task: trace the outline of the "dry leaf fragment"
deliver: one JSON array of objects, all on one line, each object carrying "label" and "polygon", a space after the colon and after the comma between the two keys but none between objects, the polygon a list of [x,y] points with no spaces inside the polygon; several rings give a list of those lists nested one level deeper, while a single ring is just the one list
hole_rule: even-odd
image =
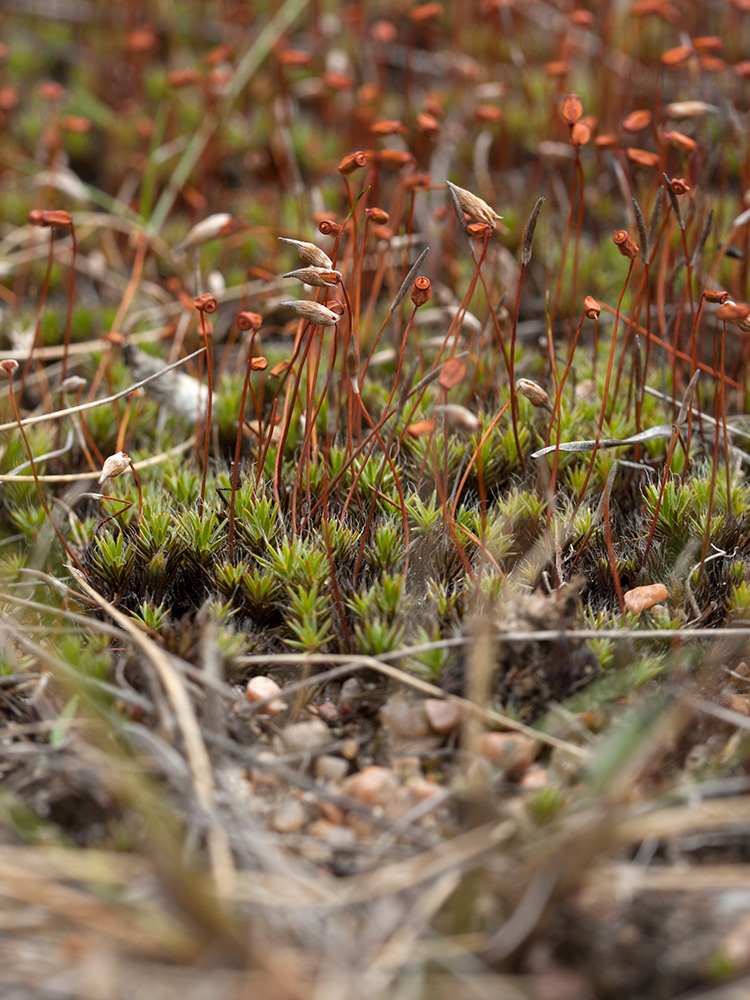
[{"label": "dry leaf fragment", "polygon": [[449,358],[443,365],[438,379],[438,383],[441,388],[447,391],[459,384],[464,378],[466,371],[466,365],[461,359],[455,358]]},{"label": "dry leaf fragment", "polygon": [[424,418],[426,419],[419,420],[409,425],[406,429],[408,435],[413,438],[418,438],[434,431],[436,424],[435,420],[430,418]]}]

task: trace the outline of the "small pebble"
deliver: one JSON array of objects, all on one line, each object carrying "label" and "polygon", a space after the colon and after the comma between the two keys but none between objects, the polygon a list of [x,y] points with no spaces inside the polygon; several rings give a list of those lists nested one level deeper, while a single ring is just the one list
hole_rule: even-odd
[{"label": "small pebble", "polygon": [[390,769],[375,765],[372,765],[346,779],[341,787],[341,795],[353,799],[369,806],[385,805],[395,794],[398,788],[398,783],[395,775]]},{"label": "small pebble", "polygon": [[[256,675],[248,681],[246,689],[246,698],[248,702],[253,703],[261,701],[281,693],[281,687],[271,678],[264,675]],[[284,706],[283,701],[277,697],[257,712],[260,715],[275,716],[283,710]]]},{"label": "small pebble", "polygon": [[[280,782],[280,778],[273,770],[259,767],[254,767],[251,771],[251,778],[255,787],[259,788],[264,786],[269,787],[279,786]],[[266,760],[270,763],[276,761],[276,754],[268,750],[262,750],[257,755],[257,761]]]},{"label": "small pebble", "polygon": [[[318,803],[318,807],[321,814],[329,823],[339,825],[343,823],[346,817],[343,809],[335,803],[323,798],[319,798]],[[338,791],[338,789],[333,790]]]},{"label": "small pebble", "polygon": [[330,740],[330,732],[323,720],[315,719],[309,721],[296,723],[285,728],[281,735],[285,746],[290,750],[311,753],[316,751]]},{"label": "small pebble", "polygon": [[423,737],[428,734],[429,728],[424,708],[422,703],[413,701],[401,695],[395,695],[387,700],[380,710],[380,719],[383,725],[395,735],[414,739]]},{"label": "small pebble", "polygon": [[389,763],[391,769],[403,782],[410,777],[422,774],[422,763],[419,756],[411,754],[398,755],[391,755]]},{"label": "small pebble", "polygon": [[538,753],[539,748],[536,741],[521,734],[498,732],[489,732],[483,734],[480,740],[479,753],[493,763],[499,766],[510,776],[518,776],[524,773],[530,766]]},{"label": "small pebble", "polygon": [[668,590],[664,584],[653,584],[635,588],[628,591],[624,594],[624,602],[626,610],[632,613],[636,614],[653,607],[666,599],[668,595]]},{"label": "small pebble", "polygon": [[339,715],[336,705],[330,701],[325,701],[316,706],[319,717],[323,719],[327,723],[331,724],[338,721]]},{"label": "small pebble", "polygon": [[353,704],[362,693],[362,686],[359,680],[354,677],[350,677],[342,684],[338,702],[338,707],[342,714],[348,714],[352,711]]},{"label": "small pebble", "polygon": [[420,802],[441,794],[442,790],[435,782],[421,776],[414,776],[408,780],[405,787],[412,798],[418,802]]},{"label": "small pebble", "polygon": [[291,833],[299,831],[305,824],[307,820],[306,810],[300,801],[295,798],[288,798],[278,806],[273,815],[271,824],[274,830],[280,833]]},{"label": "small pebble", "polygon": [[454,730],[462,721],[462,714],[461,707],[450,701],[441,699],[426,699],[422,704],[429,724],[432,730],[440,734],[447,734]]},{"label": "small pebble", "polygon": [[333,824],[324,819],[320,819],[313,822],[309,828],[309,833],[314,837],[328,843],[331,847],[338,848],[344,848],[353,846],[357,840],[354,831],[349,827]]},{"label": "small pebble", "polygon": [[359,742],[355,738],[350,738],[343,741],[340,748],[341,755],[347,760],[353,760],[359,752],[360,748]]},{"label": "small pebble", "polygon": [[314,767],[315,774],[318,778],[338,784],[347,776],[349,769],[349,762],[342,758],[327,754],[323,754],[316,759]]},{"label": "small pebble", "polygon": [[537,790],[545,787],[551,783],[547,769],[539,766],[531,766],[522,777],[520,783],[522,788],[529,790]]}]

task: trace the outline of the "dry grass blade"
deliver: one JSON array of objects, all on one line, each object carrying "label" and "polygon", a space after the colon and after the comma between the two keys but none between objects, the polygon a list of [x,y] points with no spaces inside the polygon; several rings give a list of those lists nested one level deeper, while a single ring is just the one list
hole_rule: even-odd
[{"label": "dry grass blade", "polygon": [[522,733],[550,746],[555,747],[577,757],[586,757],[586,750],[531,727],[506,715],[477,705],[465,698],[448,693],[439,687],[372,657],[366,656],[347,656],[339,654],[278,654],[267,656],[242,656],[237,661],[245,665],[274,664],[291,664],[342,663],[351,664],[351,670],[370,669],[430,697],[448,701],[461,706],[465,711],[490,723]]},{"label": "dry grass blade", "polygon": [[[111,403],[121,398],[128,396],[136,390],[161,377],[168,372],[198,357],[205,351],[205,346],[171,364],[164,367],[160,371],[145,378],[110,396],[43,414],[24,418],[20,423],[25,427],[51,420],[56,420],[69,415],[85,411]],[[17,425],[15,421],[0,425],[0,431],[14,429]]]},{"label": "dry grass blade", "polygon": [[418,274],[422,264],[429,252],[429,247],[426,247],[420,254],[415,262],[410,269],[406,277],[402,283],[388,311],[386,320],[393,314],[412,286],[414,279]]},{"label": "dry grass blade", "polygon": [[[467,871],[477,866],[490,854],[497,854],[498,848],[515,834],[516,826],[511,820],[494,824],[485,824],[405,860],[384,864],[369,872],[322,885],[318,880],[312,880],[307,884],[281,876],[273,877],[243,874],[238,877],[236,899],[266,904],[273,902],[294,907],[301,905],[316,907],[352,907],[412,890],[427,882],[457,871]],[[504,863],[499,857],[496,862],[502,867]]]},{"label": "dry grass blade", "polygon": [[310,0],[285,0],[283,5],[261,31],[253,44],[244,55],[234,72],[227,93],[217,110],[207,113],[200,127],[194,134],[178,163],[155,208],[149,223],[149,231],[159,234],[176,200],[210,141],[217,126],[275,45],[307,5]]},{"label": "dry grass blade", "polygon": [[119,944],[153,957],[177,959],[186,957],[194,952],[195,943],[182,927],[157,910],[134,912],[131,908],[121,907],[96,898],[89,893],[66,884],[68,877],[64,876],[60,881],[45,876],[31,873],[26,866],[17,866],[0,860],[0,895],[20,902],[35,904],[68,921],[110,938]]},{"label": "dry grass blade", "polygon": [[[138,471],[159,465],[167,459],[176,457],[188,451],[195,444],[192,438],[161,453],[133,463],[133,467]],[[93,472],[89,473],[54,474],[38,476],[38,482],[61,483],[87,481],[97,478],[98,473]],[[10,474],[0,476],[0,482],[34,482],[33,476]]]},{"label": "dry grass blade", "polygon": [[89,597],[126,632],[131,641],[151,662],[158,675],[173,709],[185,742],[185,748],[195,788],[196,800],[212,821],[207,832],[208,847],[216,890],[222,898],[230,894],[234,879],[234,867],[229,841],[224,831],[215,821],[214,782],[211,764],[194,710],[181,677],[162,648],[137,628],[134,622],[105,599],[78,574],[76,574],[80,587]]}]

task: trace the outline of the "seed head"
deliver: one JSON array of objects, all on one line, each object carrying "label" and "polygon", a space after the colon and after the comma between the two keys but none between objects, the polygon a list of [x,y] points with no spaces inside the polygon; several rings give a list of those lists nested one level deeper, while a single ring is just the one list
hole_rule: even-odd
[{"label": "seed head", "polygon": [[299,254],[300,259],[304,265],[324,269],[333,269],[333,263],[329,256],[321,249],[312,243],[283,237],[279,237],[280,241],[295,247]]},{"label": "seed head", "polygon": [[375,225],[387,225],[389,221],[389,216],[387,212],[381,208],[377,207],[367,209],[366,214],[369,221]]},{"label": "seed head", "polygon": [[353,387],[355,393],[359,394],[359,386],[358,379],[360,367],[360,359],[354,338],[352,338],[346,354],[346,365],[347,375]]},{"label": "seed head", "polygon": [[0,377],[10,380],[19,368],[19,365],[17,361],[13,359],[7,359],[0,362]]},{"label": "seed head", "polygon": [[714,303],[721,305],[725,303],[730,297],[728,292],[721,290],[715,290],[707,289],[703,291],[703,297],[707,302]]},{"label": "seed head", "polygon": [[583,121],[579,121],[572,126],[570,133],[571,142],[576,146],[580,147],[588,144],[591,138],[591,127]]},{"label": "seed head", "polygon": [[493,228],[485,223],[475,222],[467,225],[466,230],[468,236],[472,239],[477,240],[481,240],[490,235]]},{"label": "seed head", "polygon": [[587,318],[592,319],[598,319],[601,311],[601,304],[591,296],[589,295],[585,297],[584,306],[584,311]]},{"label": "seed head", "polygon": [[50,101],[54,101],[62,99],[65,95],[65,88],[57,82],[49,80],[42,83],[38,90],[39,95],[43,100]]},{"label": "seed head", "polygon": [[710,112],[718,112],[720,108],[702,101],[694,100],[687,100],[672,103],[666,106],[665,111],[665,116],[673,118],[699,118]]},{"label": "seed head", "polygon": [[615,232],[613,239],[615,244],[622,255],[633,261],[638,256],[639,248],[631,236],[624,230],[619,230]]},{"label": "seed head", "polygon": [[191,228],[185,237],[175,249],[179,253],[200,246],[214,239],[230,234],[235,228],[234,220],[229,213],[216,213],[204,219]]},{"label": "seed head", "polygon": [[516,381],[516,389],[529,400],[536,407],[545,409],[553,413],[553,407],[548,393],[537,383],[529,379],[521,378]]},{"label": "seed head", "polygon": [[169,73],[167,77],[167,81],[170,86],[177,88],[199,84],[201,81],[200,73],[195,69],[188,69],[176,70]]},{"label": "seed head", "polygon": [[718,307],[716,314],[717,318],[724,322],[732,322],[736,324],[743,330],[750,330],[750,306],[743,304],[738,304],[730,299]]},{"label": "seed head", "polygon": [[[341,225],[333,220],[327,219],[319,221],[318,228],[319,232],[323,235],[337,235],[341,230]],[[329,261],[330,266],[334,265]]]},{"label": "seed head", "polygon": [[684,178],[672,178],[669,183],[671,190],[675,195],[679,195],[687,193],[691,191],[691,187]]},{"label": "seed head", "polygon": [[331,309],[317,302],[310,300],[293,300],[280,303],[280,305],[291,307],[300,316],[317,325],[326,327],[335,325],[339,320],[339,315]]},{"label": "seed head", "polygon": [[652,169],[658,166],[660,161],[658,154],[650,151],[634,147],[629,147],[626,151],[626,155],[629,161],[646,169]]},{"label": "seed head", "polygon": [[461,209],[472,221],[486,224],[494,230],[497,220],[502,218],[483,200],[469,191],[450,182],[445,181]]},{"label": "seed head", "polygon": [[344,175],[350,174],[366,165],[369,158],[366,152],[361,150],[348,155],[343,158],[338,167],[339,172]]},{"label": "seed head", "polygon": [[57,390],[58,393],[63,394],[76,391],[86,386],[86,380],[80,376],[74,375],[72,376],[68,376],[59,386]]},{"label": "seed head", "polygon": [[697,149],[698,145],[695,140],[684,134],[678,131],[663,132],[664,140],[671,142],[673,146],[686,153],[691,153]]},{"label": "seed head", "polygon": [[434,135],[440,128],[440,123],[438,119],[432,115],[423,112],[417,115],[417,124],[419,131],[426,135]]},{"label": "seed head", "polygon": [[412,301],[417,308],[427,303],[431,297],[431,284],[430,279],[424,276],[420,276],[416,278],[412,287],[411,295]]},{"label": "seed head", "polygon": [[69,212],[62,210],[43,210],[35,209],[29,212],[28,220],[29,224],[37,226],[56,229],[66,227],[72,225],[72,217]]},{"label": "seed head", "polygon": [[373,123],[370,127],[371,134],[382,136],[396,134],[402,134],[407,131],[406,127],[399,120],[381,120]]},{"label": "seed head", "polygon": [[101,485],[109,478],[114,478],[120,475],[129,469],[131,465],[131,460],[127,454],[122,450],[106,458],[97,484]]},{"label": "seed head", "polygon": [[621,127],[624,131],[634,133],[646,128],[650,125],[653,119],[653,115],[651,111],[645,109],[641,109],[632,112],[622,121]]},{"label": "seed head", "polygon": [[435,412],[440,413],[444,416],[448,428],[466,433],[477,433],[481,428],[481,421],[468,409],[460,404],[446,404],[435,406]]},{"label": "seed head", "polygon": [[341,273],[336,270],[311,266],[294,270],[283,275],[284,278],[295,278],[304,283],[312,286],[323,287],[327,287],[338,284],[341,280]]},{"label": "seed head", "polygon": [[386,169],[399,170],[404,167],[415,164],[416,161],[413,155],[407,151],[394,149],[385,149],[377,152],[376,156],[378,164]]},{"label": "seed head", "polygon": [[215,312],[218,307],[217,299],[209,293],[207,293],[198,297],[194,300],[194,306],[198,311],[208,313],[210,314]]},{"label": "seed head", "polygon": [[537,200],[527,223],[524,233],[521,252],[521,263],[524,268],[530,263],[532,255],[532,245],[539,214],[545,201],[545,197],[539,197]]},{"label": "seed head", "polygon": [[580,98],[577,94],[569,93],[563,100],[561,108],[561,117],[566,124],[570,126],[574,125],[579,121],[583,114],[583,106]]},{"label": "seed head", "polygon": [[662,64],[668,68],[677,66],[686,61],[693,53],[693,48],[689,45],[682,45],[666,50],[661,57]]},{"label": "seed head", "polygon": [[243,310],[238,315],[236,321],[238,328],[243,331],[257,331],[261,327],[263,320],[261,315],[254,312]]}]

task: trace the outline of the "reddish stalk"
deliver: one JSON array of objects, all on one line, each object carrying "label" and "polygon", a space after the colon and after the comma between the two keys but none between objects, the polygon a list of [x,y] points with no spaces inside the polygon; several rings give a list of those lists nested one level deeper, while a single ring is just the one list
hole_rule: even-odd
[{"label": "reddish stalk", "polygon": [[53,517],[47,502],[39,479],[33,454],[26,432],[21,419],[13,387],[13,377],[18,368],[18,364],[15,360],[10,359],[0,362],[0,369],[8,380],[9,386],[9,395],[15,420],[21,433],[29,460],[29,464],[39,498],[46,515],[69,557],[76,565],[81,572],[86,574],[83,566],[70,547]]},{"label": "reddish stalk", "polygon": [[281,429],[275,462],[274,475],[274,495],[277,503],[280,503],[281,493],[281,477],[284,449],[291,424],[294,402],[296,400],[303,367],[312,343],[313,336],[305,338],[305,332],[314,330],[315,323],[309,322],[304,325],[300,324],[301,328],[296,340],[288,372],[290,372],[300,352],[301,345],[305,340],[305,345],[294,380],[289,380],[286,390],[281,422]]},{"label": "reddish stalk", "polygon": [[[720,423],[721,425],[720,394],[719,382],[716,378],[714,385],[714,437],[710,486],[701,550],[700,562],[698,572],[698,579],[702,574],[710,543],[711,523],[719,457]],[[713,358],[715,367],[718,367],[716,336],[714,331],[713,342]]]},{"label": "reddish stalk", "polygon": [[201,485],[198,506],[198,512],[201,517],[204,509],[206,487],[212,417],[213,387],[213,355],[211,341],[211,337],[205,315],[215,312],[218,306],[217,300],[208,293],[195,299],[194,304],[199,313],[201,334],[205,348],[208,394],[205,411],[205,427],[204,448]]},{"label": "reddish stalk", "polygon": [[[727,497],[727,511],[730,518],[733,517],[731,485],[730,455],[728,437],[725,392],[725,385],[723,377],[720,380],[721,417],[725,457],[725,466]],[[725,369],[726,323],[722,320],[722,327],[720,361],[720,373],[723,376]]]},{"label": "reddish stalk", "polygon": [[[392,388],[383,410],[384,414],[387,414],[396,392],[404,358],[406,343],[412,324],[418,308],[429,300],[431,296],[431,285],[429,279],[423,276],[419,276],[415,280],[412,289],[412,299],[414,306],[403,334],[397,365]],[[362,412],[370,422],[374,436],[384,450],[384,463],[380,472],[384,472],[385,462],[392,462],[389,452],[391,441],[387,449],[380,439],[378,433],[385,417],[376,426],[370,419],[364,408],[358,390],[357,394]],[[346,511],[356,489],[361,475],[361,470],[359,475],[355,475],[344,504],[343,511]]]},{"label": "reddish stalk", "polygon": [[615,317],[602,402],[598,423],[595,443],[587,473],[574,510],[575,515],[583,500],[595,463],[603,428],[607,405],[609,388],[612,372],[617,340],[617,334],[622,303],[632,273],[635,254],[629,258],[629,267],[618,302]]},{"label": "reddish stalk", "polygon": [[28,355],[23,368],[20,384],[19,394],[23,395],[26,380],[33,358],[36,349],[40,331],[42,318],[48,294],[51,271],[54,253],[54,229],[50,227],[50,237],[46,271],[39,302],[34,333]]},{"label": "reddish stalk", "polygon": [[[516,449],[522,472],[525,472],[526,466],[524,457],[522,453],[518,431],[518,403],[515,382],[515,352],[522,288],[526,270],[531,258],[531,242],[536,221],[535,214],[533,213],[525,233],[512,323],[508,362],[508,370],[510,386],[511,415],[513,432]],[[537,203],[534,211],[536,214],[541,207],[542,198]]]},{"label": "reddish stalk", "polygon": [[477,460],[486,441],[503,415],[510,405],[510,399],[500,410],[490,423],[480,439],[454,492],[454,498],[451,513],[452,520],[455,518],[461,494],[464,488],[472,467]]},{"label": "reddish stalk", "polygon": [[70,225],[72,242],[72,253],[69,272],[68,303],[64,336],[61,376],[61,381],[65,380],[67,376],[68,357],[71,333],[73,304],[74,303],[75,281],[75,267],[77,252],[77,242],[75,228],[71,219]]},{"label": "reddish stalk", "polygon": [[606,480],[603,495],[603,514],[605,541],[609,562],[617,597],[621,612],[625,613],[625,605],[619,573],[617,567],[612,538],[610,518],[610,497],[617,466],[616,462]]},{"label": "reddish stalk", "polygon": [[656,527],[671,466],[672,459],[679,439],[679,430],[676,424],[673,427],[667,452],[664,472],[648,537],[642,560],[642,566],[646,565]]},{"label": "reddish stalk", "polygon": [[263,319],[257,314],[243,311],[237,317],[236,324],[239,330],[251,332],[245,375],[241,395],[238,419],[238,430],[236,439],[231,481],[228,533],[229,561],[233,563],[234,553],[234,524],[236,495],[241,447],[243,436],[244,416],[248,392],[250,385],[250,375],[252,370],[257,370],[253,363],[257,360],[253,358],[255,337]]},{"label": "reddish stalk", "polygon": [[[122,337],[120,329],[139,284],[148,247],[148,242],[145,238],[141,238],[138,244],[132,272],[112,325],[112,333],[117,336]],[[113,352],[113,347],[110,347],[104,354],[92,381],[88,396],[89,400],[94,398]],[[112,342],[116,345],[117,341]]]},{"label": "reddish stalk", "polygon": [[601,306],[591,296],[587,296],[585,302],[585,308],[576,330],[571,348],[570,355],[561,379],[557,388],[553,410],[545,437],[545,448],[549,443],[553,426],[557,423],[557,436],[549,491],[550,495],[554,494],[559,461],[559,448],[561,433],[561,410],[562,394],[572,366],[575,351],[585,317],[598,322]]},{"label": "reddish stalk", "polygon": [[[671,464],[677,444],[680,439],[680,428],[687,416],[688,412],[692,405],[692,397],[697,378],[697,371],[693,376],[684,396],[678,415],[672,427],[672,431],[667,452],[664,472],[652,522],[643,556],[642,563],[645,566],[655,532],[666,486],[671,468]],[[687,454],[684,459],[687,461]]]}]

